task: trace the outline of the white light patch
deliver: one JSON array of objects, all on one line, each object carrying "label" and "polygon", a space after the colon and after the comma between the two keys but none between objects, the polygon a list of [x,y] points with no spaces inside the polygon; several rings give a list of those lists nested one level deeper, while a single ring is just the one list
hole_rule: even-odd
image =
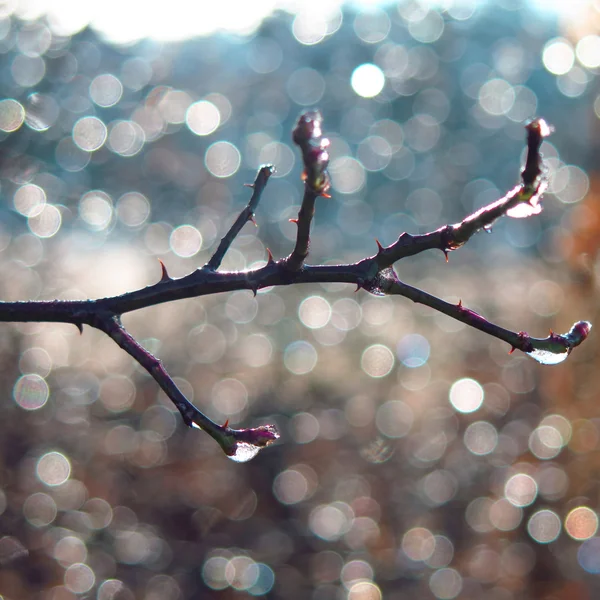
[{"label": "white light patch", "polygon": [[574,65],[575,57],[575,53],[570,43],[565,38],[554,38],[547,43],[544,47],[542,58],[545,68],[551,73],[555,75],[563,75],[569,72]]},{"label": "white light patch", "polygon": [[377,96],[382,90],[385,84],[385,77],[383,72],[380,68],[373,64],[365,63],[354,70],[351,77],[351,85],[356,94],[365,98],[371,98]]},{"label": "white light patch", "polygon": [[[74,35],[89,25],[110,43],[128,44],[148,37],[163,41],[178,41],[212,34],[220,30],[245,35],[252,35],[264,20],[280,9],[296,16],[293,26],[293,34],[300,43],[310,45],[319,43],[338,29],[342,21],[340,7],[344,4],[358,4],[347,0],[333,0],[310,2],[291,2],[287,0],[225,0],[215,3],[170,0],[167,4],[148,2],[144,0],[104,0],[101,4],[78,0],[13,0],[7,4],[10,10],[29,22],[45,17],[51,30],[61,36]],[[425,5],[432,10],[418,13],[422,18],[411,21],[411,34],[424,44],[437,40],[443,31],[444,23],[438,10],[445,10],[452,19],[463,20],[469,19],[482,0],[462,0],[456,3],[445,0],[429,0]],[[540,13],[557,15],[575,23],[581,20],[590,6],[590,0],[529,0],[529,4]],[[386,34],[387,23],[383,22],[371,27],[368,33],[369,39],[364,39],[368,32],[361,31],[360,37],[369,44]],[[363,0],[357,3],[371,7],[388,3],[383,0]]]}]

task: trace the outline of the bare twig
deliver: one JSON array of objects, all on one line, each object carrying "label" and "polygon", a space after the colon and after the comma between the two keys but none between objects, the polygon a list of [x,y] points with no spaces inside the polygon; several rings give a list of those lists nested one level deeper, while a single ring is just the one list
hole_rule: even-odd
[{"label": "bare twig", "polygon": [[254,189],[251,198],[247,206],[240,214],[227,233],[222,239],[216,251],[209,261],[204,267],[209,270],[217,270],[219,267],[224,256],[234,240],[245,224],[249,221],[254,221],[254,214],[267,183],[274,170],[273,165],[264,165],[259,170],[254,183],[249,186]]},{"label": "bare twig", "polygon": [[293,140],[301,149],[305,168],[303,174],[305,185],[304,195],[297,219],[292,220],[298,226],[296,243],[294,249],[286,261],[286,267],[292,271],[297,271],[302,267],[309,251],[311,222],[315,212],[315,203],[318,196],[326,196],[330,186],[329,177],[326,170],[329,160],[327,149],[329,145],[329,140],[322,137],[322,116],[318,110],[301,115],[293,133]]},{"label": "bare twig", "polygon": [[461,248],[475,233],[492,226],[497,219],[506,215],[518,218],[530,216],[541,212],[540,198],[547,187],[547,182],[542,178],[541,159],[539,151],[543,138],[550,134],[551,129],[543,119],[535,119],[526,126],[528,150],[525,169],[521,173],[522,182],[504,196],[463,219],[460,223],[445,226],[435,231],[421,235],[412,235],[408,233],[402,233],[396,242],[379,253],[378,263],[383,269],[405,257],[414,255],[429,249],[440,249],[448,257],[448,252]]},{"label": "bare twig", "polygon": [[417,303],[423,304],[481,331],[506,342],[511,345],[511,353],[517,349],[530,355],[540,362],[547,364],[555,364],[563,361],[573,349],[585,340],[591,328],[591,323],[584,321],[576,322],[569,332],[564,334],[557,334],[551,331],[547,338],[534,338],[523,332],[516,333],[492,323],[479,314],[463,306],[461,301],[456,305],[447,302],[422,290],[402,282],[390,274],[386,281],[382,283],[382,288],[385,293],[391,295],[401,295]]},{"label": "bare twig", "polygon": [[322,118],[319,112],[309,112],[301,116],[294,131],[294,140],[303,152],[305,193],[297,221],[298,233],[294,250],[287,258],[275,262],[271,256],[263,267],[245,272],[217,272],[225,253],[245,223],[251,219],[273,169],[270,165],[262,167],[257,174],[251,199],[220,243],[213,256],[205,266],[180,279],[171,279],[161,262],[161,278],[156,284],[118,296],[85,301],[17,302],[0,302],[0,321],[30,322],[35,321],[72,323],[82,330],[85,324],[103,331],[147,370],[179,410],[186,425],[204,430],[216,440],[228,456],[239,461],[249,460],[262,448],[274,442],[279,436],[272,426],[236,430],[214,423],[185,398],[159,360],[142,347],[122,326],[120,318],[124,313],[180,299],[243,289],[256,290],[266,287],[305,283],[341,282],[354,284],[374,294],[400,295],[428,306],[511,345],[511,352],[517,348],[545,364],[559,363],[588,336],[591,325],[584,321],[576,322],[568,333],[558,335],[552,332],[548,338],[534,338],[523,332],[516,333],[495,325],[461,304],[454,305],[400,281],[392,267],[396,261],[430,249],[438,249],[446,253],[461,247],[477,232],[492,225],[500,216],[525,217],[541,211],[539,202],[546,185],[539,151],[543,137],[551,131],[543,120],[537,119],[527,126],[528,157],[521,175],[522,182],[502,198],[468,216],[462,221],[423,235],[401,234],[396,242],[385,248],[378,244],[378,253],[351,264],[309,266],[304,264],[309,250],[311,222],[317,197],[326,196],[329,188],[327,141],[321,133]]}]

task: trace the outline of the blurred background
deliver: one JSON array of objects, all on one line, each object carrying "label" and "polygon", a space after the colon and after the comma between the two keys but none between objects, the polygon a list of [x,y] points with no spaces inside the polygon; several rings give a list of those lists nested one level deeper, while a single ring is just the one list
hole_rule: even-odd
[{"label": "blurred background", "polygon": [[[125,326],[164,363],[188,398],[212,418],[239,427],[275,422],[283,437],[247,465],[230,462],[209,436],[186,427],[153,380],[105,335],[60,324],[1,324],[0,333],[0,597],[4,600],[166,600],[261,597],[310,600],[449,599],[583,599],[599,597],[600,429],[598,343],[594,334],[560,366],[542,366],[504,344],[402,298],[375,297],[350,286],[331,284],[245,292],[181,301],[125,315]],[[375,238],[390,245],[402,231],[425,232],[455,221],[507,192],[520,178],[526,119],[541,115],[557,129],[542,147],[551,179],[542,214],[526,220],[504,219],[445,260],[442,252],[428,252],[395,265],[402,280],[472,309],[503,326],[541,337],[583,318],[598,323],[600,68],[600,3],[453,0],[350,4],[335,2],[78,2],[0,2],[0,296],[3,300],[96,298],[130,291],[157,282],[162,259],[172,276],[182,276],[204,264],[248,197],[259,164],[277,165],[252,224],[247,224],[224,260],[223,270],[253,269],[265,263],[268,247],[277,259],[291,252],[302,189],[301,166],[289,133],[301,110],[320,107],[331,144],[332,198],[318,200],[309,263],[353,262],[376,252]]]}]

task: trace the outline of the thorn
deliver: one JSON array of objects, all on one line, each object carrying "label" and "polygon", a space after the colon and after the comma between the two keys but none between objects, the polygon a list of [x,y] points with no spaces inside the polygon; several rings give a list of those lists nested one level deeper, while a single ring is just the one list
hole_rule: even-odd
[{"label": "thorn", "polygon": [[227,419],[223,425],[223,428],[227,428],[229,423],[229,419]]},{"label": "thorn", "polygon": [[463,309],[462,300],[463,299],[459,299],[457,306],[458,309],[461,310]]},{"label": "thorn", "polygon": [[325,192],[323,192],[322,194],[321,192],[321,197],[328,199],[331,199],[331,195]]},{"label": "thorn", "polygon": [[292,223],[298,224],[298,219],[296,218],[291,218],[290,217],[289,222]]},{"label": "thorn", "polygon": [[355,293],[357,293],[360,289],[364,287],[364,280],[360,279],[357,282],[357,286],[355,290]]},{"label": "thorn", "polygon": [[378,254],[384,251],[384,247],[383,247],[380,242],[377,238],[375,239],[378,249]]},{"label": "thorn", "polygon": [[267,260],[267,264],[273,264],[274,262],[273,256],[269,248],[267,248],[268,258]]},{"label": "thorn", "polygon": [[[529,341],[529,336],[528,332],[520,331],[517,335],[520,341],[526,342],[524,341]],[[511,351],[510,349],[509,354],[513,354],[514,350],[519,349],[525,352],[531,351],[523,348],[518,348],[514,346],[511,346]]]},{"label": "thorn", "polygon": [[248,221],[253,223],[256,227],[258,227],[257,223],[253,214],[248,217]]},{"label": "thorn", "polygon": [[445,260],[447,264],[449,261],[449,255],[448,251],[444,249],[445,250],[442,250],[445,256]]},{"label": "thorn", "polygon": [[83,325],[80,323],[74,323],[74,324],[78,329],[81,335],[83,334]]},{"label": "thorn", "polygon": [[256,186],[252,183],[245,183],[244,182],[243,187],[253,188]]},{"label": "thorn", "polygon": [[165,282],[171,280],[170,276],[169,276],[165,265],[161,259],[158,259],[159,262],[161,266],[161,278],[159,282]]}]

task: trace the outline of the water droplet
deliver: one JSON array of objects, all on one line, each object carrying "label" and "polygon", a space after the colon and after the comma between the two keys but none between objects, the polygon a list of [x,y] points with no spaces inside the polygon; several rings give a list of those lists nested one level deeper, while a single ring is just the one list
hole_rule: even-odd
[{"label": "water droplet", "polygon": [[256,456],[261,449],[260,447],[244,442],[237,442],[234,453],[230,455],[226,455],[232,460],[240,463],[247,462]]},{"label": "water droplet", "polygon": [[535,350],[531,352],[526,353],[531,357],[537,361],[542,364],[551,365],[559,364],[568,358],[569,353],[565,348],[565,351],[560,353],[556,353],[545,350]]},{"label": "water droplet", "polygon": [[372,294],[378,296],[386,296],[386,289],[388,289],[391,283],[398,280],[397,275],[392,266],[382,270],[376,275],[372,281],[367,282],[364,286],[365,289]]},{"label": "water droplet", "polygon": [[384,296],[386,295],[384,291],[380,288],[375,286],[371,286],[365,288],[368,292],[376,296]]}]

